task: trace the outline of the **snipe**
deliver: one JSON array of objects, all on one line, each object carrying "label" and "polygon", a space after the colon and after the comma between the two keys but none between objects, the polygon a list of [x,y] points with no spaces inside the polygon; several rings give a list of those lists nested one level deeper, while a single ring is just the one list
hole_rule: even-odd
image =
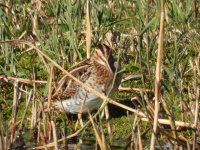
[{"label": "snipe", "polygon": [[[100,93],[107,95],[110,91],[117,88],[120,82],[120,78],[118,75],[113,85],[114,75],[117,68],[116,65],[117,64],[113,56],[110,48],[107,45],[103,44],[102,45],[98,45],[95,49],[93,54],[90,59],[86,59],[68,70],[69,72],[81,81],[86,84]],[[68,77],[64,75],[59,81],[57,85],[52,98],[57,100],[52,102],[53,108],[70,113],[77,114],[75,113],[91,111],[97,108],[101,105],[102,101],[94,94],[89,92],[84,88]]]}]

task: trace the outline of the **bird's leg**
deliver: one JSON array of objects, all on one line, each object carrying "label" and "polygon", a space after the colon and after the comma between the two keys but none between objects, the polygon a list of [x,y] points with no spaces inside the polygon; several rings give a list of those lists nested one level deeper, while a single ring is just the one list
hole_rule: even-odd
[{"label": "bird's leg", "polygon": [[110,121],[110,116],[108,106],[107,104],[104,109],[105,113],[106,120],[107,122],[108,134],[111,134],[112,131]]}]

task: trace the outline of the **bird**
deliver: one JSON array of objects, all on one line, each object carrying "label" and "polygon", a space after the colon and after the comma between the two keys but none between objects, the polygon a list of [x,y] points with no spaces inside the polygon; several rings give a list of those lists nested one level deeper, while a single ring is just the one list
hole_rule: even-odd
[{"label": "bird", "polygon": [[[98,92],[104,95],[112,94],[118,87],[121,81],[121,75],[115,73],[119,70],[120,66],[115,59],[109,46],[105,44],[100,44],[95,47],[93,54],[92,53],[91,57],[79,63],[67,70],[70,73],[77,78],[82,82],[89,86]],[[65,74],[57,83],[53,91],[52,98],[53,99],[52,106],[55,109],[64,112],[73,114],[84,113],[90,112],[100,107],[103,101],[99,97],[92,93],[88,91],[83,87],[71,79]]]}]

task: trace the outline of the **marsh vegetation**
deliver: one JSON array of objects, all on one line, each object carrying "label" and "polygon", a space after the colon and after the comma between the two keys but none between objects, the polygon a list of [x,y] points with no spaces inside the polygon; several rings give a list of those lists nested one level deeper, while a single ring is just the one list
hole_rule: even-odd
[{"label": "marsh vegetation", "polygon": [[[199,133],[200,125],[199,119],[200,81],[200,0],[174,0],[168,1],[150,0],[146,1],[120,0],[24,0],[13,1],[9,0],[0,0],[0,149],[59,149],[66,149],[73,144],[73,150],[81,139],[83,144],[78,145],[83,150],[85,145],[92,149],[163,149],[167,147],[174,149],[200,149]],[[100,43],[105,43],[112,48],[116,59],[120,60],[123,73],[123,80],[117,92],[108,99],[103,96],[105,103],[109,103],[110,118],[106,120],[102,106],[99,110],[82,116],[83,120],[78,116],[57,112],[50,109],[44,110],[44,102],[51,100],[52,87],[60,76],[67,74],[66,70],[72,66],[90,56],[93,51],[93,47]]]}]

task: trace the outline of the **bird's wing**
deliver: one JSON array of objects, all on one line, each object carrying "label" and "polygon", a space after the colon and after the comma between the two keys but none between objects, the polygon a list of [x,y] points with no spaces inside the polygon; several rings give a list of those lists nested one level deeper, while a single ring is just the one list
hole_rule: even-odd
[{"label": "bird's wing", "polygon": [[[76,93],[76,89],[77,89],[79,85],[68,76],[67,75],[63,75],[57,82],[56,86],[55,86],[53,91],[52,98],[65,98],[70,97]],[[80,80],[83,81],[83,79],[82,77],[88,72],[88,68],[91,66],[90,61],[91,60],[87,59],[75,65],[67,70],[67,71]]]}]

